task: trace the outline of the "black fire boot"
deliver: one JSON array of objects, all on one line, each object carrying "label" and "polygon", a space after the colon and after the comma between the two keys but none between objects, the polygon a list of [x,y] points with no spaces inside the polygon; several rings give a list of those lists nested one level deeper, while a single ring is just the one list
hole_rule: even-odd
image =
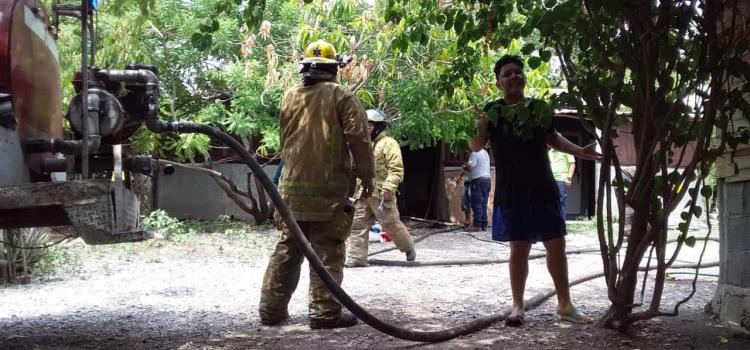
[{"label": "black fire boot", "polygon": [[412,249],[406,252],[406,260],[409,261],[415,261],[416,259],[416,252],[415,248],[412,248]]},{"label": "black fire boot", "polygon": [[346,312],[342,312],[340,317],[336,319],[330,320],[310,320],[310,329],[325,329],[344,328],[353,326],[359,323],[357,317],[350,313]]},{"label": "black fire boot", "polygon": [[261,324],[265,326],[275,326],[280,324],[285,321],[289,318],[288,312],[285,310],[284,312],[278,313],[271,315],[266,312],[261,311]]}]

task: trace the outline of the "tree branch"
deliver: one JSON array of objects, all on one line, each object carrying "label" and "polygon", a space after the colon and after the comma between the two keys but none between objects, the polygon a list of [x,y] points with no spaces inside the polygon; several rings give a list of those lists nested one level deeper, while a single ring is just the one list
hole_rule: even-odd
[{"label": "tree branch", "polygon": [[[232,180],[219,172],[214,170],[195,166],[190,166],[175,162],[160,159],[155,161],[161,165],[169,165],[180,168],[205,174],[211,177],[216,183],[234,203],[238,205],[238,207],[252,216],[259,223],[264,221],[265,219],[262,212],[257,209],[257,203],[254,198],[250,194],[239,189]],[[245,199],[250,200],[252,204],[249,206]]]}]

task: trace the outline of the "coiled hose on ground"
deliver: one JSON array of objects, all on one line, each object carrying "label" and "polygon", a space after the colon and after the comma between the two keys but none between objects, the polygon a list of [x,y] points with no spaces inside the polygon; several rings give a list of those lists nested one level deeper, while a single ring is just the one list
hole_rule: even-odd
[{"label": "coiled hose on ground", "polygon": [[[493,323],[504,319],[509,315],[510,311],[486,316],[458,326],[436,331],[422,331],[412,330],[393,325],[383,321],[371,314],[352,299],[339,285],[328,272],[304,235],[293,216],[270,179],[265,173],[260,165],[248,151],[244,149],[243,145],[228,134],[216,128],[205,125],[189,122],[162,122],[155,119],[149,119],[147,125],[150,130],[157,133],[171,132],[182,133],[198,133],[206,135],[226,145],[236,152],[257,177],[275,204],[279,212],[312,268],[318,275],[326,286],[343,305],[362,321],[381,332],[394,337],[406,340],[420,342],[440,342],[479,331],[489,326]],[[526,310],[535,307],[553,295],[555,291],[546,291],[526,301]],[[571,283],[571,285],[602,276],[598,275],[581,278]]]}]

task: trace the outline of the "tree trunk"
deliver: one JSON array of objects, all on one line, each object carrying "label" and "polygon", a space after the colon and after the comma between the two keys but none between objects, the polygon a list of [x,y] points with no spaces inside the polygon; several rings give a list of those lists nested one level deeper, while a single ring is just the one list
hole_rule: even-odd
[{"label": "tree trunk", "polygon": [[615,286],[615,297],[609,310],[602,318],[602,324],[604,327],[616,329],[624,333],[632,322],[630,316],[632,312],[634,301],[634,297],[638,280],[637,276],[639,265],[649,245],[643,243],[649,239],[648,208],[641,206],[634,208],[633,222],[628,239],[628,243],[625,256],[619,278]]}]

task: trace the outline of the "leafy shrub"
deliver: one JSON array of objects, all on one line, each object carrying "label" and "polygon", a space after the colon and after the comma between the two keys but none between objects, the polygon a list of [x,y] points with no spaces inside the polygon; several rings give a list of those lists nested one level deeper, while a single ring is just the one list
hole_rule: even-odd
[{"label": "leafy shrub", "polygon": [[140,222],[143,229],[152,231],[163,235],[166,240],[182,240],[187,233],[190,233],[179,220],[171,217],[163,210],[154,210]]},{"label": "leafy shrub", "polygon": [[49,276],[61,271],[79,271],[83,266],[79,250],[74,247],[68,247],[56,245],[46,249],[34,267],[33,271],[35,276]]}]

